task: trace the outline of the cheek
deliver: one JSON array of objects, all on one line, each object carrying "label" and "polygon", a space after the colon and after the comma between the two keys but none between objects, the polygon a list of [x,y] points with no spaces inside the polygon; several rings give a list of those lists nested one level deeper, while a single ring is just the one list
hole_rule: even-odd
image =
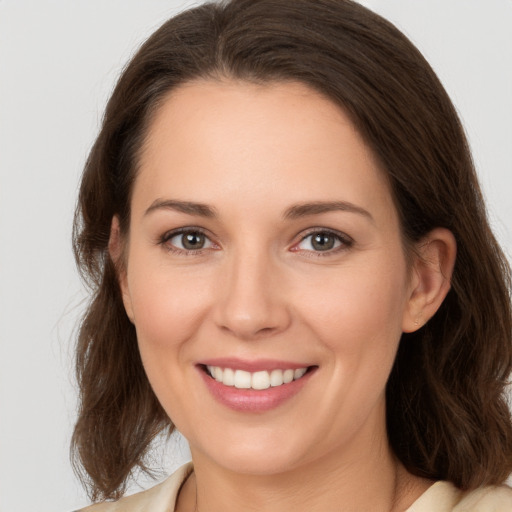
[{"label": "cheek", "polygon": [[137,287],[134,291],[133,298],[134,318],[136,327],[139,334],[139,341],[149,341],[156,347],[163,349],[167,346],[177,344],[181,341],[188,338],[193,327],[197,322],[200,315],[200,297],[192,293],[188,294],[179,293],[176,286],[169,286],[164,288],[151,286],[149,282],[143,289]]},{"label": "cheek", "polygon": [[197,279],[183,271],[170,268],[157,261],[153,266],[147,259],[139,261],[135,254],[128,270],[128,283],[139,347],[146,370],[151,381],[157,378],[165,378],[169,367],[186,359],[187,355],[185,348],[191,345],[190,341],[196,334],[202,323],[210,298],[211,293],[205,279]]},{"label": "cheek", "polygon": [[406,301],[406,276],[405,263],[398,258],[396,262],[391,259],[374,264],[364,264],[329,275],[322,284],[321,281],[304,296],[303,311],[309,325],[318,335],[333,353],[343,357],[333,358],[338,364],[351,365],[354,372],[363,360],[366,367],[375,369],[389,367],[392,363],[401,335],[402,317]]},{"label": "cheek", "polygon": [[[346,436],[350,437],[379,408],[379,404],[384,404],[384,392],[395,357],[401,335],[401,319],[406,293],[405,271],[392,272],[384,265],[379,273],[373,265],[340,273],[335,280],[332,275],[324,284],[322,294],[319,287],[315,287],[315,293],[309,293],[303,305],[303,318],[309,329],[326,350],[330,357],[323,359],[329,380],[324,385],[324,392],[315,405],[319,415],[334,415],[331,430],[326,430],[325,438],[336,439],[341,438],[339,428],[343,428]],[[333,411],[333,402],[337,407]]]},{"label": "cheek", "polygon": [[190,373],[193,369],[190,354],[197,340],[197,333],[201,326],[209,295],[208,287],[196,285],[194,281],[179,273],[173,275],[169,272],[158,271],[152,272],[147,271],[139,273],[134,270],[131,275],[130,288],[134,313],[134,320],[140,354],[147,377],[157,397],[173,422],[183,416],[186,405],[183,401],[189,391],[184,383],[190,378]]}]

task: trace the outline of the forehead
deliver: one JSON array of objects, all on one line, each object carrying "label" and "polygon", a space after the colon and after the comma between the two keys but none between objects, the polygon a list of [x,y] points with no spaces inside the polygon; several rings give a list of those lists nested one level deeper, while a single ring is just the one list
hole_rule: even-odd
[{"label": "forehead", "polygon": [[150,125],[141,157],[135,193],[144,191],[148,201],[164,195],[209,203],[216,200],[233,202],[235,198],[249,207],[255,198],[260,202],[280,204],[316,200],[344,200],[359,201],[364,208],[372,204],[390,208],[391,197],[385,173],[380,170],[375,158],[344,111],[330,100],[303,84],[287,82],[260,85],[241,81],[212,81],[189,82],[170,93],[157,111]]}]

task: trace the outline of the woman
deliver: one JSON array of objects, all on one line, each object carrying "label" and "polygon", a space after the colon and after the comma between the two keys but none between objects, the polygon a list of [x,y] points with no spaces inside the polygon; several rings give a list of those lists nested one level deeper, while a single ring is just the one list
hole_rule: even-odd
[{"label": "woman", "polygon": [[512,425],[504,391],[512,367],[510,269],[491,232],[464,133],[450,100],[424,58],[394,26],[357,4],[346,0],[236,0],[198,7],[169,20],[143,46],[124,71],[107,106],[104,123],[84,170],[75,227],[75,247],[78,264],[93,288],[93,298],[80,330],[77,365],[82,404],[72,444],[94,501],[121,498],[126,480],[135,468],[148,469],[144,458],[153,438],[176,427],[189,441],[193,462],[148,492],[93,506],[91,510],[323,510],[511,510],[512,490],[500,485],[512,471]]}]

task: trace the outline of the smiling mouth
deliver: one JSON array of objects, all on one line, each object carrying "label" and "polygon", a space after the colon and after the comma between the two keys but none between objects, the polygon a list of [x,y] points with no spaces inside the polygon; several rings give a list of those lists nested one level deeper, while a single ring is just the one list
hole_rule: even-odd
[{"label": "smiling mouth", "polygon": [[304,367],[295,369],[275,369],[270,371],[262,370],[263,371],[249,372],[244,370],[228,368],[224,368],[217,366],[201,365],[206,374],[220,383],[226,386],[241,389],[264,390],[273,387],[279,387],[301,379],[306,374],[316,368],[315,366]]}]

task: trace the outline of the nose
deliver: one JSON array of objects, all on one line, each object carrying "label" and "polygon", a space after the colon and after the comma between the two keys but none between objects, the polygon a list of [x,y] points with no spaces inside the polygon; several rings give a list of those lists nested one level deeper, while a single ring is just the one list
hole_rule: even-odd
[{"label": "nose", "polygon": [[284,278],[277,263],[272,263],[272,258],[265,254],[252,252],[248,254],[244,251],[227,259],[223,266],[215,308],[214,316],[217,326],[221,329],[240,339],[249,340],[262,338],[277,334],[285,330],[289,327],[291,320],[290,310],[285,291]]}]

